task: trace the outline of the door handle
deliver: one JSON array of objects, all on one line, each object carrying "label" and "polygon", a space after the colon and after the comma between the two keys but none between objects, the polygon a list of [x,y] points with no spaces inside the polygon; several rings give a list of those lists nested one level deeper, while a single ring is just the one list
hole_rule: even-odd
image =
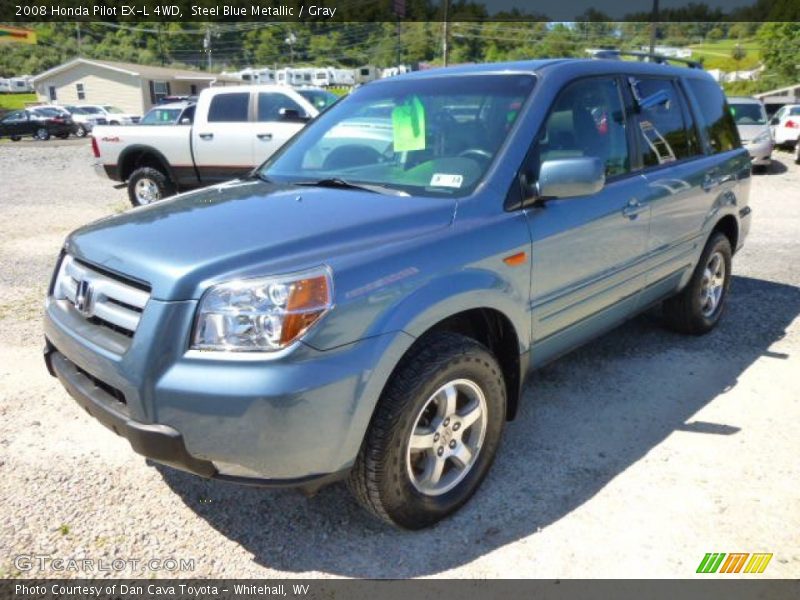
[{"label": "door handle", "polygon": [[705,175],[701,186],[703,190],[707,192],[720,185],[721,183],[720,179],[707,174]]},{"label": "door handle", "polygon": [[637,198],[632,198],[628,203],[622,210],[622,215],[631,220],[636,219],[640,213],[644,212],[647,208],[645,204],[640,203]]},{"label": "door handle", "polygon": [[272,136],[273,137],[271,133],[259,133],[255,136],[259,139],[263,141],[268,141],[272,140]]},{"label": "door handle", "polygon": [[209,140],[213,139],[214,135],[213,133],[201,133],[200,132],[199,137],[204,140]]}]

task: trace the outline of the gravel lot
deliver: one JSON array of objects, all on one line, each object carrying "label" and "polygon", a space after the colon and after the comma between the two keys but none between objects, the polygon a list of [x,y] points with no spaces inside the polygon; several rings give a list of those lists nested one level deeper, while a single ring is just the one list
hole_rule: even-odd
[{"label": "gravel lot", "polygon": [[[796,578],[800,573],[800,287],[800,169],[782,152],[770,174],[755,176],[751,201],[755,221],[745,249],[736,258],[730,308],[719,329],[704,338],[685,338],[661,329],[657,312],[641,317],[539,372],[527,389],[519,418],[508,427],[498,460],[480,492],[458,515],[423,533],[398,532],[372,521],[355,506],[342,486],[333,486],[310,500],[296,493],[259,490],[206,481],[165,468],[151,468],[126,443],[87,416],[46,372],[41,357],[41,304],[55,258],[66,234],[79,225],[127,208],[125,193],[92,174],[87,142],[0,144],[0,576],[20,576],[14,556],[38,554],[54,558],[135,559],[195,559],[195,569],[182,576],[312,577],[691,577],[705,552],[773,552],[765,577]],[[61,576],[59,571],[44,568],[26,575]],[[128,568],[100,576],[143,575]],[[174,575],[164,570],[144,577]]]}]

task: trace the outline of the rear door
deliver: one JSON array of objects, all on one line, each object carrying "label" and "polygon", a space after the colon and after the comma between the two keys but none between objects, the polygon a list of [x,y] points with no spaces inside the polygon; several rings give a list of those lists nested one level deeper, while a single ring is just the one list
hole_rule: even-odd
[{"label": "rear door", "polygon": [[254,164],[259,164],[267,159],[289,139],[304,127],[306,122],[312,117],[307,106],[302,105],[287,94],[276,91],[258,92],[256,102],[256,121],[254,142]]},{"label": "rear door", "polygon": [[637,77],[628,79],[631,90],[642,106],[638,109],[633,129],[638,143],[639,156],[647,184],[643,200],[651,207],[651,222],[648,248],[646,301],[656,299],[677,286],[682,276],[691,268],[704,242],[701,236],[703,222],[711,207],[712,197],[709,192],[720,177],[715,161],[706,159],[698,130],[684,90],[676,78]]},{"label": "rear door", "polygon": [[234,92],[222,91],[201,99],[207,102],[199,106],[195,116],[195,123],[192,129],[192,147],[195,165],[202,183],[211,183],[236,178],[249,172],[255,164],[253,153],[253,133],[251,93],[248,89]]},{"label": "rear door", "polygon": [[539,364],[614,325],[637,309],[639,292],[644,284],[643,260],[646,254],[649,223],[649,208],[642,198],[644,179],[631,168],[630,116],[625,108],[622,79],[610,76],[581,79],[566,86],[558,96],[532,150],[527,168],[531,177],[538,178],[539,165],[550,159],[596,156],[606,164],[606,185],[599,193],[579,198],[555,199],[526,210],[532,239],[532,334],[534,342],[533,363]]}]

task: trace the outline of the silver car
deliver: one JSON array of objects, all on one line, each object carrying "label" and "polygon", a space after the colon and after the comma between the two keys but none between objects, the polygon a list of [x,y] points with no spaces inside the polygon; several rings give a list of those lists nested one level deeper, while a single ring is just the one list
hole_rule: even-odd
[{"label": "silver car", "polygon": [[771,155],[774,148],[774,143],[769,126],[766,112],[763,103],[758,99],[751,97],[730,97],[728,101],[738,129],[742,144],[748,151],[751,157],[753,168],[767,169],[771,163]]}]

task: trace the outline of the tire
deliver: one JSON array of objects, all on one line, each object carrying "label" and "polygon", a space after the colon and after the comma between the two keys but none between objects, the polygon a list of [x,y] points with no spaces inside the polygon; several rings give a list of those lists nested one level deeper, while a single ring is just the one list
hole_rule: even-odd
[{"label": "tire", "polygon": [[22,138],[20,136],[14,135],[9,137],[12,142],[17,142],[21,141]]},{"label": "tire", "polygon": [[[663,305],[666,323],[672,329],[685,334],[700,335],[708,333],[716,326],[724,310],[730,284],[732,256],[732,249],[729,239],[723,233],[715,232],[709,239],[690,281],[681,292],[665,301]],[[709,280],[709,273],[714,277]],[[720,265],[723,271],[719,270]]]},{"label": "tire", "polygon": [[175,194],[175,187],[166,175],[157,169],[150,167],[140,167],[133,172],[129,177],[127,187],[129,199],[133,207],[147,205]]},{"label": "tire", "polygon": [[86,128],[82,125],[78,125],[75,132],[76,137],[81,138],[85,137],[86,136],[88,132]]},{"label": "tire", "polygon": [[39,127],[36,131],[34,135],[35,138],[41,141],[46,141],[50,139],[50,132],[44,127]]},{"label": "tire", "polygon": [[[349,477],[348,486],[358,502],[377,518],[401,528],[419,529],[432,525],[460,508],[475,492],[490,468],[499,445],[506,416],[506,391],[501,369],[493,355],[481,344],[464,336],[444,332],[431,335],[424,344],[401,361],[380,398],[361,449]],[[411,450],[411,437],[416,430],[415,438],[423,449]],[[439,480],[435,478],[436,464],[443,464]],[[456,407],[455,411],[446,412],[444,407]]]},{"label": "tire", "polygon": [[800,139],[799,139],[795,142],[794,149],[794,160],[795,164],[800,164]]}]

